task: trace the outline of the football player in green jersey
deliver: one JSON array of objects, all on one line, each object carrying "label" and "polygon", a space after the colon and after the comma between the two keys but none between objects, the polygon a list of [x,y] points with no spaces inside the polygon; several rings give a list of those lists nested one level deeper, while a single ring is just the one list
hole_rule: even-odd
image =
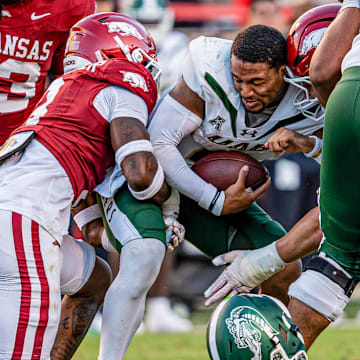
[{"label": "football player in green jersey", "polygon": [[[311,259],[301,277],[291,285],[289,292],[291,298],[289,307],[293,320],[302,330],[306,347],[309,348],[321,332],[333,321],[341,316],[360,277],[360,261],[358,241],[360,235],[358,207],[358,186],[360,170],[357,165],[358,160],[358,123],[360,106],[358,100],[360,65],[360,40],[358,35],[360,26],[360,1],[345,0],[337,17],[329,27],[314,54],[310,69],[310,76],[312,83],[321,102],[326,108],[324,128],[324,139],[320,187],[321,185],[320,201],[322,240],[319,250],[319,256]],[[232,274],[232,285],[241,291],[247,291],[248,278],[255,281],[251,286],[267,278],[265,269],[254,266],[260,255],[266,257],[266,249],[259,249],[252,252],[229,253],[214,260],[216,264],[232,263],[226,271]],[[311,244],[298,246],[296,242],[286,241],[278,241],[277,246],[278,254],[286,262],[304,256],[311,248]],[[315,224],[308,215],[295,226],[306,231],[307,225]],[[210,293],[216,292],[216,286],[212,286]],[[273,268],[274,264],[267,263],[268,268]]]}]

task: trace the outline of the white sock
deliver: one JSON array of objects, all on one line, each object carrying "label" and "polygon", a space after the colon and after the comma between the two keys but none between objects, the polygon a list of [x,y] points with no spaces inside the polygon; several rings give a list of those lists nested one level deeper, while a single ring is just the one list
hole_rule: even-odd
[{"label": "white sock", "polygon": [[103,314],[101,337],[100,342],[100,352],[98,360],[119,360],[123,358],[128,347],[134,335],[142,320],[144,313],[146,295],[152,285],[157,278],[165,253],[165,246],[159,239],[144,239],[134,240],[126,244],[122,249],[120,259],[120,269],[118,274],[111,285],[106,295],[104,303]]}]

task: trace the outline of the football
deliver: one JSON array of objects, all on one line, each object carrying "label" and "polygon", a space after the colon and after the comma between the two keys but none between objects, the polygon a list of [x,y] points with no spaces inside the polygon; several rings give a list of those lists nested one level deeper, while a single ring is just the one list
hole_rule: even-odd
[{"label": "football", "polygon": [[265,183],[269,175],[268,170],[259,162],[245,153],[230,151],[219,151],[206,155],[198,160],[192,167],[192,170],[201,177],[201,178],[217,187],[220,190],[224,190],[231,185],[235,183],[238,177],[240,169],[245,165],[249,166],[249,170],[246,182],[246,188],[251,188],[253,191]]}]

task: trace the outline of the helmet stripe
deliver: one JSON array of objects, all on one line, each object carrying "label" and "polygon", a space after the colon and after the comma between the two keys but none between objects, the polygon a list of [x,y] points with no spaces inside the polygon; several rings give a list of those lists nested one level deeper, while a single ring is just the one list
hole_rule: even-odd
[{"label": "helmet stripe", "polygon": [[208,336],[208,341],[209,349],[212,360],[220,360],[220,357],[217,349],[216,340],[216,330],[218,319],[223,308],[225,306],[229,299],[226,299],[219,304],[214,311],[212,315],[209,323]]}]

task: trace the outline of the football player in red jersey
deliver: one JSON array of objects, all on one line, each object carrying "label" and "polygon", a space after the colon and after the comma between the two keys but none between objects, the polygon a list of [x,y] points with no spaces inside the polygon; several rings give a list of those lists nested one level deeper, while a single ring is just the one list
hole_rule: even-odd
[{"label": "football player in red jersey", "polygon": [[[76,205],[102,181],[108,168],[116,163],[121,168],[129,185],[129,193],[142,200],[150,199],[159,205],[170,196],[161,168],[152,154],[152,149],[145,126],[148,116],[155,104],[157,97],[156,81],[160,73],[156,56],[156,47],[151,37],[142,25],[128,17],[113,13],[90,15],[84,21],[91,22],[91,29],[85,29],[81,20],[72,28],[71,37],[73,46],[69,46],[68,54],[75,50],[77,37],[90,38],[83,56],[70,56],[66,58],[67,74],[53,81],[25,123],[15,130],[1,149],[0,217],[2,225],[2,239],[0,268],[0,306],[7,315],[0,324],[0,352],[3,359],[48,359],[55,338],[60,312],[60,291],[72,295],[82,288],[92,271],[94,262],[93,249],[77,242],[67,234],[71,206]],[[155,250],[163,256],[165,246],[156,239],[160,244]],[[82,213],[82,220],[93,217],[94,213]],[[83,313],[73,313],[81,322]],[[158,232],[164,233],[165,226],[163,222]],[[83,66],[74,72],[70,70]]]},{"label": "football player in red jersey", "polygon": [[1,35],[0,52],[0,146],[4,142],[12,131],[26,120],[41,97],[45,90],[48,72],[55,78],[63,74],[63,56],[70,27],[79,20],[95,11],[95,0],[64,0],[60,2],[53,0],[0,0],[1,7],[0,30]]},{"label": "football player in red jersey", "polygon": [[[63,1],[60,6],[57,1],[7,0],[0,0],[0,31],[1,35],[0,56],[0,145],[4,142],[13,129],[20,125],[29,115],[47,87],[49,78],[55,78],[63,74],[63,56],[69,29],[74,23],[83,17],[95,12],[95,0],[87,0]],[[75,351],[87,329],[93,315],[102,302],[107,287],[110,281],[106,264],[97,257],[94,268],[86,284],[75,294],[65,297],[63,303],[63,317],[68,319],[66,325],[67,330],[59,331],[59,336],[56,342],[52,357],[58,359],[67,359]],[[76,335],[72,330],[72,322],[74,318],[70,313],[73,308],[78,314],[82,314],[82,322],[78,323]],[[75,242],[68,242],[74,246],[73,251],[79,251],[79,257],[84,248]],[[61,273],[61,277],[65,283],[69,275],[64,267]],[[91,290],[95,283],[97,292]],[[67,248],[65,241],[61,251]]]},{"label": "football player in red jersey", "polygon": [[[71,71],[84,65],[89,79],[107,65],[106,71],[102,71],[104,78],[123,88],[111,85],[94,98],[93,102],[103,118],[114,117],[121,120],[111,123],[111,138],[114,146],[120,146],[115,155],[115,166],[112,171],[108,171],[103,182],[96,187],[98,205],[90,195],[73,210],[75,222],[82,231],[86,240],[92,244],[102,246],[107,250],[120,253],[120,268],[105,297],[103,312],[99,359],[114,360],[122,359],[143,317],[146,297],[148,291],[156,279],[165,255],[166,245],[176,246],[184,237],[183,227],[176,221],[175,214],[178,209],[178,193],[173,191],[167,196],[162,167],[158,165],[152,154],[152,147],[145,127],[148,116],[156,100],[154,84],[145,77],[146,70],[141,74],[130,62],[123,70],[113,66],[110,59],[102,66],[91,63],[125,54],[127,59],[131,61],[137,60],[145,64],[157,81],[159,72],[152,38],[144,34],[140,27],[124,21],[125,16],[112,16],[107,19],[106,14],[93,17],[88,17],[74,26],[70,35],[64,63],[66,75],[76,77],[81,70]],[[94,92],[92,83],[87,78],[87,93],[76,92],[81,102]],[[112,163],[113,159],[102,152],[99,161]],[[117,140],[115,129],[121,136]],[[84,110],[75,108],[76,112]]]}]

